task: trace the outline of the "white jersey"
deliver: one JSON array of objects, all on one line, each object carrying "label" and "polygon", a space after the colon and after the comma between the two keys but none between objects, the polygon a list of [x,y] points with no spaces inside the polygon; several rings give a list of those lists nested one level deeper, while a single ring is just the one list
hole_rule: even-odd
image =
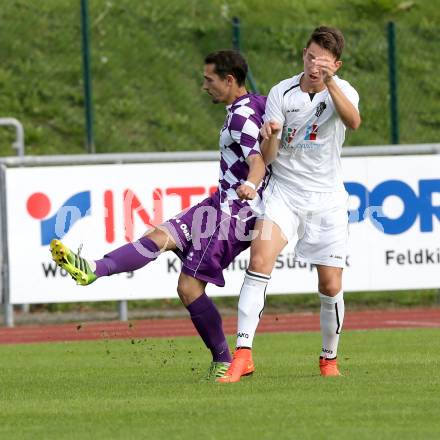
[{"label": "white jersey", "polygon": [[[279,136],[281,140],[277,158],[272,164],[273,175],[282,190],[299,194],[302,190],[320,192],[331,192],[344,190],[340,157],[346,129],[335,108],[331,96],[327,89],[313,95],[302,91],[300,85],[301,73],[274,86],[269,93],[266,106],[265,121],[276,120],[284,127]],[[334,76],[336,83],[354,106],[358,108],[359,96],[355,89],[346,81]]]}]

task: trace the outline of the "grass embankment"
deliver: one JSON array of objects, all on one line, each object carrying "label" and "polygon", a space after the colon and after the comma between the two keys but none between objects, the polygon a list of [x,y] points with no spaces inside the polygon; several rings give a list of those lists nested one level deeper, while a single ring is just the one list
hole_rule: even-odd
[{"label": "grass embankment", "polygon": [[[223,105],[214,106],[201,90],[203,56],[211,51],[232,46],[231,20],[233,16],[241,17],[243,50],[249,61],[259,90],[266,94],[273,84],[301,70],[301,53],[305,40],[312,29],[322,23],[338,26],[346,33],[347,44],[341,76],[353,83],[361,95],[362,130],[348,134],[347,145],[367,145],[389,143],[389,100],[386,31],[386,23],[391,19],[397,23],[398,72],[401,143],[437,142],[440,125],[440,85],[432,79],[440,60],[437,44],[440,10],[435,2],[388,0],[327,0],[324,8],[321,0],[272,2],[269,9],[265,0],[234,1],[203,0],[179,1],[94,0],[90,2],[91,46],[96,146],[98,152],[159,151],[217,149],[218,129],[224,117]],[[83,153],[85,138],[81,45],[80,4],[66,0],[46,0],[38,2],[17,0],[3,4],[0,13],[1,64],[0,69],[0,116],[17,117],[25,125],[27,154]],[[3,128],[0,132],[0,155],[11,155],[12,131]]]}]

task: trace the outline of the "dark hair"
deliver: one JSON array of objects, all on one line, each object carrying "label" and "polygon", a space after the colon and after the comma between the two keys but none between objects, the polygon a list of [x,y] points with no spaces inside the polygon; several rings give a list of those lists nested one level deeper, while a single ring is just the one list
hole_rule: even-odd
[{"label": "dark hair", "polygon": [[320,26],[315,29],[311,35],[307,43],[306,48],[308,48],[311,44],[313,42],[320,46],[320,47],[329,51],[335,56],[338,61],[341,57],[342,53],[345,43],[344,38],[342,33],[339,29],[331,27],[324,26]]},{"label": "dark hair", "polygon": [[245,59],[238,51],[230,50],[221,50],[208,54],[205,58],[205,64],[214,64],[215,66],[214,71],[219,77],[224,78],[228,75],[232,75],[236,79],[238,86],[244,86],[248,70],[248,66]]}]

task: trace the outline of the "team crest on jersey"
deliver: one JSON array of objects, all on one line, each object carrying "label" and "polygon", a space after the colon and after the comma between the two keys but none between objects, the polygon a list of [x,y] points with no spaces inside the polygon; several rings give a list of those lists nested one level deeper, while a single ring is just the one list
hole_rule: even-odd
[{"label": "team crest on jersey", "polygon": [[315,116],[318,117],[323,113],[327,106],[326,105],[324,101],[321,101],[316,108]]},{"label": "team crest on jersey", "polygon": [[316,140],[318,131],[318,127],[319,128],[317,124],[311,124],[307,126],[306,134],[305,135],[304,140]]}]

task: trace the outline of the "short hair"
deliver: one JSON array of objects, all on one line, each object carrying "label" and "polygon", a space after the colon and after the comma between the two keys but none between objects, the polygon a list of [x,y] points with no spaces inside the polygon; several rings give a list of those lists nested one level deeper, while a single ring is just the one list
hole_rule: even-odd
[{"label": "short hair", "polygon": [[311,44],[313,42],[320,46],[320,47],[329,51],[335,56],[338,61],[341,57],[342,53],[345,43],[344,38],[342,33],[339,29],[331,27],[325,26],[320,26],[315,29],[311,35],[307,43],[306,48],[308,48]]},{"label": "short hair", "polygon": [[205,58],[205,64],[215,64],[214,72],[222,79],[231,74],[236,79],[238,86],[243,86],[245,83],[248,70],[248,66],[246,61],[242,55],[238,51],[232,50],[221,50],[208,54]]}]

